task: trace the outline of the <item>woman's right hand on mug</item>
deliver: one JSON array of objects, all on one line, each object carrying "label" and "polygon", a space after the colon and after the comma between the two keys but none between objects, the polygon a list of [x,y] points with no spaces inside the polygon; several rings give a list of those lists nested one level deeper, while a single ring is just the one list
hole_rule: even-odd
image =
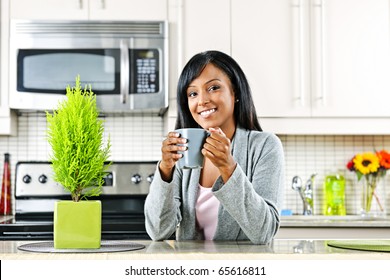
[{"label": "woman's right hand on mug", "polygon": [[160,171],[163,181],[170,181],[172,178],[173,168],[175,164],[183,155],[177,152],[180,151],[185,151],[188,147],[176,145],[179,144],[184,144],[188,141],[184,138],[180,138],[180,134],[176,132],[169,132],[166,138],[163,140],[161,149],[162,153],[162,159],[159,166]]}]

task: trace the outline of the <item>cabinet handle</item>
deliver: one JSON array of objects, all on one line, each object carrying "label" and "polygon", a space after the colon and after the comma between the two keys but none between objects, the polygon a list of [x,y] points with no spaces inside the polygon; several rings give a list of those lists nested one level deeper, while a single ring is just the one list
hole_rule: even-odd
[{"label": "cabinet handle", "polygon": [[105,0],[101,0],[100,3],[101,9],[105,9]]},{"label": "cabinet handle", "polygon": [[325,82],[326,78],[325,75],[326,71],[325,46],[325,26],[324,22],[325,18],[325,10],[324,8],[325,4],[325,0],[313,0],[313,19],[315,22],[315,32],[314,36],[315,40],[315,53],[316,51],[315,60],[315,68],[316,78],[315,83],[317,100],[321,102],[322,106],[326,106],[326,87]]},{"label": "cabinet handle", "polygon": [[78,0],[78,5],[80,10],[83,9],[83,0]]},{"label": "cabinet handle", "polygon": [[291,6],[293,8],[294,28],[295,32],[299,35],[296,38],[294,50],[295,54],[294,56],[296,60],[294,64],[297,69],[293,72],[296,76],[294,81],[297,81],[297,85],[294,91],[300,93],[293,99],[300,102],[299,103],[302,107],[305,106],[305,87],[306,83],[305,78],[305,59],[304,61],[305,53],[305,44],[304,39],[305,41],[304,32],[304,9],[303,5],[302,0],[295,0],[297,1],[292,1]]}]

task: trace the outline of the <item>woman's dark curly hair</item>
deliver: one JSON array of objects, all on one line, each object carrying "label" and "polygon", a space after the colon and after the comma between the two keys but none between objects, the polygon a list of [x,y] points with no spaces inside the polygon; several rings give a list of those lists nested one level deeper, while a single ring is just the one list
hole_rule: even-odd
[{"label": "woman's dark curly hair", "polygon": [[235,99],[239,101],[235,103],[234,113],[234,117],[238,126],[250,130],[262,131],[262,130],[258,121],[256,112],[252,97],[250,86],[244,73],[236,61],[228,55],[219,51],[205,51],[192,57],[185,66],[179,78],[177,89],[177,95],[178,117],[176,123],[176,129],[183,128],[195,128],[199,126],[193,118],[189,109],[188,103],[187,90],[190,83],[199,76],[205,67],[210,63],[224,72],[230,80],[235,94]]}]

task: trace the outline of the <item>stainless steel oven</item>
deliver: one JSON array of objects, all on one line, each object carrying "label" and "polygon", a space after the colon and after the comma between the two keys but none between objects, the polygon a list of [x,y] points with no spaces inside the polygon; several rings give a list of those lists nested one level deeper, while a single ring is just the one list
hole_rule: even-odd
[{"label": "stainless steel oven", "polygon": [[[70,199],[70,195],[52,179],[52,171],[50,162],[18,162],[16,166],[15,179],[15,210],[13,216],[0,223],[0,240],[53,240],[53,221],[54,203],[59,200]],[[145,230],[144,203],[156,167],[156,162],[115,162],[109,167],[109,171],[106,176],[102,194],[97,198],[90,199],[100,199],[102,203],[102,239],[106,240],[121,239],[150,239]]]},{"label": "stainless steel oven", "polygon": [[59,101],[65,98],[66,89],[67,85],[73,85],[78,74],[84,87],[90,85],[97,98],[97,103],[101,112],[149,112],[163,114],[168,106],[168,37],[167,22],[163,21],[132,22],[124,21],[33,21],[11,20],[10,41],[10,108],[25,110],[51,110],[57,107]]}]

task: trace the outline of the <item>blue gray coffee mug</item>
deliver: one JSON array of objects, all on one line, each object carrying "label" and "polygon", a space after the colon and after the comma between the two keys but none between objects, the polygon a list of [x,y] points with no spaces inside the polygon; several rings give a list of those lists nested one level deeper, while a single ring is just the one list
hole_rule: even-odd
[{"label": "blue gray coffee mug", "polygon": [[199,128],[185,128],[181,129],[174,130],[179,133],[181,138],[186,138],[188,143],[183,144],[179,144],[187,147],[187,151],[179,151],[183,156],[177,163],[180,168],[185,169],[189,169],[202,168],[204,161],[204,157],[201,151],[205,142],[205,139],[209,136],[209,132],[203,129]]}]

